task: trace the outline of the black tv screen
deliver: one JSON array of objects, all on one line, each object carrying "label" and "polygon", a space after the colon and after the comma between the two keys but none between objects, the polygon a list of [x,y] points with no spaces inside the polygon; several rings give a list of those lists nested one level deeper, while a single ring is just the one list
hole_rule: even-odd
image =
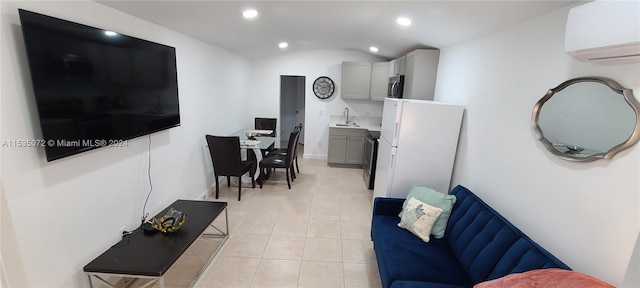
[{"label": "black tv screen", "polygon": [[35,98],[47,160],[50,161],[104,146],[122,146],[127,144],[126,140],[180,125],[175,48],[109,31],[20,9],[19,14]]}]

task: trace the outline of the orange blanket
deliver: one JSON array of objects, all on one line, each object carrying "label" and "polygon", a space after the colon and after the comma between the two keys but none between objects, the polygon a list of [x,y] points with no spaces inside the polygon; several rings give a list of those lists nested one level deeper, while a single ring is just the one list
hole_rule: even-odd
[{"label": "orange blanket", "polygon": [[565,270],[554,268],[548,269],[540,269],[519,273],[512,274],[493,280],[480,283],[474,286],[474,288],[556,288],[560,287],[565,288],[616,288],[605,282],[591,276],[578,272]]}]

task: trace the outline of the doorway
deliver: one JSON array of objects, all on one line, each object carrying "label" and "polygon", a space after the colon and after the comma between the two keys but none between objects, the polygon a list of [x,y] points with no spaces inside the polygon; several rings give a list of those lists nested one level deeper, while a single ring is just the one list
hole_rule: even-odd
[{"label": "doorway", "polygon": [[[294,127],[301,122],[305,128],[305,86],[306,76],[299,76],[281,75],[280,88],[280,129],[281,133],[290,133]],[[303,129],[300,135],[299,144],[303,146],[304,142],[305,129]],[[286,143],[289,137],[281,137],[281,141]]]}]

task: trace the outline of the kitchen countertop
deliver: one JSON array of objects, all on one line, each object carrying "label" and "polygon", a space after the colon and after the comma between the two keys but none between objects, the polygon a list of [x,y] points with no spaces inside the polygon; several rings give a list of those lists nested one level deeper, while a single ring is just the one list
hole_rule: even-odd
[{"label": "kitchen countertop", "polygon": [[338,126],[335,124],[341,123],[345,123],[345,117],[341,115],[330,115],[329,128],[356,129],[361,129],[373,131],[381,131],[381,117],[352,117],[350,123],[355,123],[359,126]]}]

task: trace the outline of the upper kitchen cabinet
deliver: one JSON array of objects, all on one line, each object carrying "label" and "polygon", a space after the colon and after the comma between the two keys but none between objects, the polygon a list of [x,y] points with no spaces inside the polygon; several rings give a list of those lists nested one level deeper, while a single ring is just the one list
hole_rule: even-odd
[{"label": "upper kitchen cabinet", "polygon": [[406,61],[403,96],[406,99],[414,99],[433,100],[439,59],[439,50],[431,49],[419,49],[411,52],[406,55]]},{"label": "upper kitchen cabinet", "polygon": [[397,75],[405,75],[406,65],[406,55],[401,56],[401,57],[394,59],[389,62],[388,69],[389,70],[388,77],[391,77]]},{"label": "upper kitchen cabinet", "polygon": [[342,62],[341,91],[341,97],[344,99],[369,99],[370,93],[372,64],[371,63],[357,62]]},{"label": "upper kitchen cabinet", "polygon": [[372,64],[371,80],[370,91],[370,99],[376,101],[384,101],[387,95],[388,83],[389,79],[388,72],[389,62],[377,62]]}]

